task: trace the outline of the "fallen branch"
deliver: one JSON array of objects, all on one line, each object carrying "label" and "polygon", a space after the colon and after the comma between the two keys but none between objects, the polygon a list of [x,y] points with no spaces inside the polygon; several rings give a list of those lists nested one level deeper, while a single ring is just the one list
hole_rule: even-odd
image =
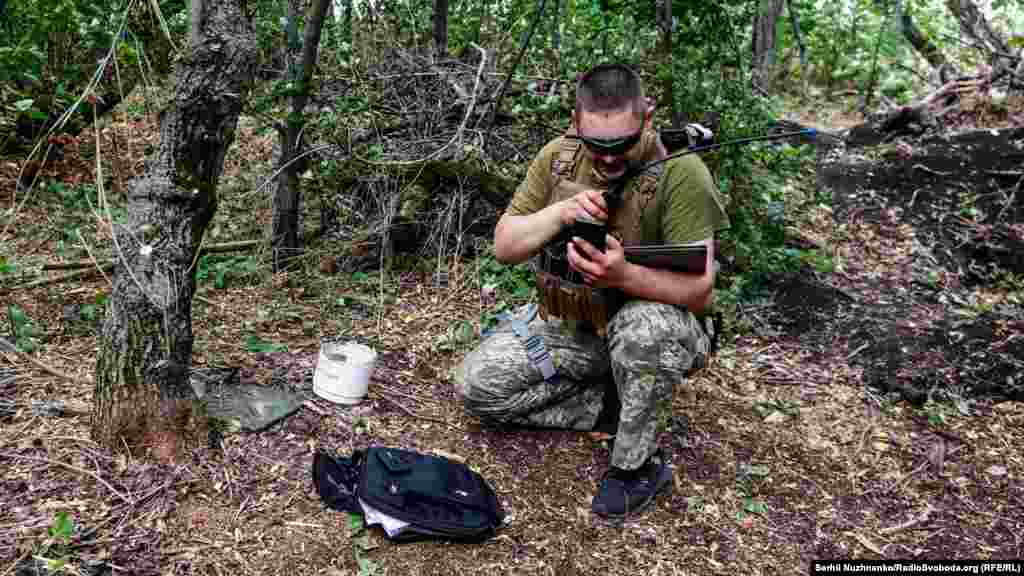
[{"label": "fallen branch", "polygon": [[392,395],[401,396],[417,402],[424,402],[425,399],[415,395],[399,391],[382,384],[376,383],[375,382],[374,387]]},{"label": "fallen branch", "polygon": [[60,283],[77,278],[87,278],[100,273],[104,273],[113,269],[113,262],[107,262],[99,267],[95,267],[92,261],[88,261],[88,268],[74,271],[63,275],[41,279],[12,287],[10,290],[15,290],[35,288],[41,286]]},{"label": "fallen branch", "polygon": [[929,504],[921,514],[903,523],[893,526],[879,529],[878,534],[888,534],[907,529],[927,520],[933,509]]},{"label": "fallen branch", "polygon": [[[260,241],[256,240],[242,241],[203,246],[199,251],[200,254],[213,253],[218,253],[247,250],[256,247],[260,245]],[[42,266],[42,270],[75,270],[89,267],[94,265],[94,261],[90,259],[68,262],[47,263]],[[101,266],[106,266],[112,264],[112,260],[100,262]]]},{"label": "fallen branch", "polygon": [[945,172],[931,169],[924,165],[919,163],[913,165],[912,169],[920,170],[930,174],[942,177],[947,177],[953,172]]},{"label": "fallen branch", "polygon": [[470,96],[466,89],[453,78],[452,79],[453,74],[440,69],[436,66],[432,66],[433,73],[438,75],[445,79],[448,84],[449,84],[459,97],[460,100],[466,100],[470,98]]},{"label": "fallen branch", "polygon": [[24,456],[3,452],[0,456],[15,459],[57,465],[73,471],[88,475],[96,480],[104,486],[121,500],[129,504],[133,504],[132,500],[114,488],[109,483],[93,472],[55,460],[37,457]]},{"label": "fallen branch", "polygon": [[899,490],[903,486],[912,478],[926,468],[927,468],[930,462],[926,460],[926,461],[916,468],[911,471],[901,478],[899,480],[893,488],[894,492]]},{"label": "fallen branch", "polygon": [[385,400],[394,406],[398,408],[403,412],[411,417],[440,424],[455,430],[459,429],[457,427],[443,420],[435,418],[420,415],[410,410],[395,400],[383,395],[373,395],[377,398]]},{"label": "fallen branch", "polygon": [[1003,206],[997,215],[995,219],[996,222],[1000,221],[1008,208],[1015,203],[1017,194],[1022,191],[1022,186],[1024,186],[1024,175],[1022,175],[1018,181],[1012,193],[1007,198]]},{"label": "fallen branch", "polygon": [[[21,358],[25,360],[31,364],[47,373],[72,382],[81,381],[46,364],[19,350],[7,340],[0,338],[0,350]],[[83,378],[81,379],[91,383],[91,378]]]},{"label": "fallen branch", "polygon": [[480,88],[481,79],[487,62],[487,52],[476,44],[472,43],[470,44],[479,51],[481,55],[481,60],[474,83],[473,92],[465,115],[456,135],[458,142],[458,148],[462,150],[462,136],[466,128],[468,121],[472,114],[477,101],[477,98]]}]

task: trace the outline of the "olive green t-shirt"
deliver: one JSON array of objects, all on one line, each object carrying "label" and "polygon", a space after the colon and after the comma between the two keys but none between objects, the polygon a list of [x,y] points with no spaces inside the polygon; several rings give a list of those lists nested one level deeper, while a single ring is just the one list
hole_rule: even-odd
[{"label": "olive green t-shirt", "polygon": [[[655,210],[647,209],[641,217],[642,242],[646,244],[674,244],[698,241],[712,238],[715,232],[729,226],[721,197],[707,168],[697,155],[692,154],[669,160],[662,165],[656,195]],[[556,138],[547,144],[534,158],[523,181],[519,185],[506,211],[509,215],[527,215],[543,209],[549,202],[555,182],[551,166],[559,156],[561,138]],[[592,161],[587,154],[580,152],[577,157],[573,180],[584,185],[594,185]],[[653,146],[649,146],[648,162],[654,159],[656,153]]]}]

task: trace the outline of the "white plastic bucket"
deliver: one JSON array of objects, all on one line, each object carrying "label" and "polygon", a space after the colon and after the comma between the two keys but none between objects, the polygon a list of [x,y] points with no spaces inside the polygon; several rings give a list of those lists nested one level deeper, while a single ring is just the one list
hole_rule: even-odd
[{"label": "white plastic bucket", "polygon": [[376,362],[377,354],[371,347],[349,341],[348,343],[326,343],[321,345],[320,351],[314,375],[314,393],[329,401],[342,404],[357,404],[365,398],[372,373]]}]

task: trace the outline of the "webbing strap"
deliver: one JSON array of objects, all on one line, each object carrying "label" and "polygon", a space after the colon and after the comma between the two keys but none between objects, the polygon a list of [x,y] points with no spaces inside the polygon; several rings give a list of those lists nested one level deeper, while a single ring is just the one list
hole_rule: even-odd
[{"label": "webbing strap", "polygon": [[580,139],[569,137],[575,135],[575,129],[569,129],[560,141],[560,147],[559,154],[552,164],[552,175],[556,181],[562,178],[572,178],[572,174],[575,168],[578,153],[582,145]]},{"label": "webbing strap", "polygon": [[530,311],[526,318],[516,317],[509,323],[512,329],[519,339],[523,341],[530,363],[539,369],[544,379],[550,379],[556,372],[550,354],[547,350],[542,337],[538,335],[529,335],[528,324],[536,315],[539,308],[535,305],[530,305]]}]

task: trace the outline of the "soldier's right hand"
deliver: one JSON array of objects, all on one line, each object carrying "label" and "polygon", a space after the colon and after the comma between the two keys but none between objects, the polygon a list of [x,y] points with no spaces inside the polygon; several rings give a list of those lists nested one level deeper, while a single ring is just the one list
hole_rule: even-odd
[{"label": "soldier's right hand", "polygon": [[594,189],[587,189],[581,191],[562,202],[561,220],[563,226],[571,226],[581,214],[589,214],[592,218],[602,222],[607,220],[608,216],[607,211],[607,205],[604,199],[602,192]]}]

